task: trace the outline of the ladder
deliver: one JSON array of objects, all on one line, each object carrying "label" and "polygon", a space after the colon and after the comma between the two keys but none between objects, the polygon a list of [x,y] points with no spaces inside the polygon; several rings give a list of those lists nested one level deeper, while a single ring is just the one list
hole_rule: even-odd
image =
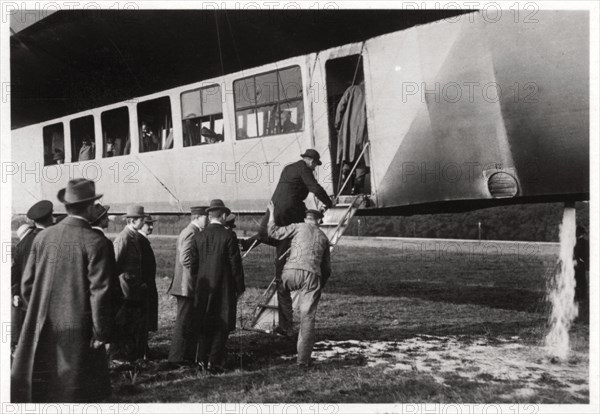
[{"label": "ladder", "polygon": [[[344,233],[352,218],[365,200],[365,196],[361,195],[354,195],[350,196],[338,196],[339,203],[327,210],[324,214],[323,221],[320,226],[321,230],[326,234],[330,242],[330,250],[331,252]],[[261,296],[257,305],[254,311],[252,321],[249,328],[244,329],[266,333],[273,334],[278,324],[278,311],[277,290],[278,282],[275,277]],[[293,307],[296,307],[298,297],[297,292],[292,292]]]}]

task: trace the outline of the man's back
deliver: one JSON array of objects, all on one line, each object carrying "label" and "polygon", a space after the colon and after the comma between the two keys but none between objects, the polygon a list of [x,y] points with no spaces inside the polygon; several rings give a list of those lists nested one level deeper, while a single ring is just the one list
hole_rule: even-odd
[{"label": "man's back", "polygon": [[203,231],[198,234],[196,244],[198,251],[199,268],[195,288],[195,302],[201,314],[202,325],[225,331],[234,330],[236,321],[236,300],[245,289],[241,258],[235,233],[227,229],[221,224],[211,223]]},{"label": "man's back", "polygon": [[321,276],[325,279],[329,278],[330,269],[329,240],[322,230],[316,224],[302,223],[297,223],[283,227],[275,228],[270,235],[275,238],[279,239],[292,237],[290,251],[284,269],[291,269],[306,270]]},{"label": "man's back", "polygon": [[303,202],[306,198],[309,192],[314,193],[320,201],[327,206],[331,206],[331,201],[326,192],[318,183],[314,176],[312,171],[303,160],[299,161],[284,167],[277,186],[272,197],[272,200],[276,207],[275,218],[277,225],[285,225],[302,221],[304,217],[305,207]]},{"label": "man's back", "polygon": [[168,293],[177,296],[192,296],[193,290],[193,278],[197,272],[197,252],[195,248],[194,241],[200,230],[195,224],[191,223],[182,230],[178,238],[176,247],[175,272]]}]

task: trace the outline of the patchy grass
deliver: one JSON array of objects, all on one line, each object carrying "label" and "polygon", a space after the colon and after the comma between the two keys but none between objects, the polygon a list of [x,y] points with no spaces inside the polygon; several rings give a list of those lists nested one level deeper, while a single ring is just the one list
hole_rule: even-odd
[{"label": "patchy grass", "polygon": [[[395,360],[394,347],[418,336],[436,336],[438,343],[427,350],[430,354],[440,353],[451,336],[459,337],[461,346],[474,346],[483,338],[489,350],[500,346],[504,338],[517,337],[519,344],[536,349],[543,341],[547,316],[544,295],[546,279],[557,258],[551,250],[540,249],[534,253],[478,254],[439,247],[439,253],[414,254],[407,249],[353,244],[339,246],[333,256],[333,275],[322,296],[317,317],[316,341],[385,341],[391,344],[381,354],[382,360],[410,365],[419,357],[433,369],[429,373],[418,369],[390,370],[384,365],[372,365],[363,353],[350,353],[343,357],[319,361],[310,371],[301,371],[295,367],[295,343],[285,339],[248,331],[237,331],[229,337],[227,372],[219,376],[205,376],[191,367],[168,371],[165,367],[176,310],[175,300],[166,294],[173,266],[175,238],[152,237],[151,241],[156,252],[159,271],[160,310],[159,331],[151,336],[151,348],[158,353],[160,359],[141,364],[133,373],[113,370],[113,402],[211,402],[384,403],[407,402],[458,403],[522,402],[533,403],[586,403],[589,399],[585,380],[575,379],[584,389],[576,392],[567,387],[550,371],[541,374],[533,389],[522,381],[500,379],[473,366],[451,373],[440,371],[440,360],[424,355],[419,346],[405,350],[401,361]],[[261,246],[244,260],[248,290],[238,305],[243,325],[249,321],[258,298],[271,280],[274,254],[269,246]],[[576,372],[587,372],[589,345],[589,328],[581,322],[574,325],[572,339],[575,353],[568,365]],[[448,352],[446,360],[461,361]]]}]

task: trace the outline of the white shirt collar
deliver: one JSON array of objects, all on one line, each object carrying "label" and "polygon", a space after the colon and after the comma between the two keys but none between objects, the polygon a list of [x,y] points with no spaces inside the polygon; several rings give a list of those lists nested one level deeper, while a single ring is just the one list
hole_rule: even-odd
[{"label": "white shirt collar", "polygon": [[210,224],[216,224],[223,225],[223,223],[221,223],[218,219],[212,218],[210,220]]},{"label": "white shirt collar", "polygon": [[92,229],[95,229],[99,230],[104,233],[104,229],[102,227],[96,226],[92,226]]},{"label": "white shirt collar", "polygon": [[146,238],[148,238],[148,235],[141,231],[138,231],[138,233]]}]

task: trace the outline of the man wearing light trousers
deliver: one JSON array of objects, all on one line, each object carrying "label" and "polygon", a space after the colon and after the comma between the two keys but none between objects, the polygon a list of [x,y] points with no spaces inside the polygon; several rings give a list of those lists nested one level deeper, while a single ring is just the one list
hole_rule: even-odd
[{"label": "man wearing light trousers", "polygon": [[316,313],[322,290],[331,274],[330,255],[330,244],[328,238],[319,228],[319,223],[323,216],[321,212],[316,210],[307,210],[304,223],[295,223],[282,227],[277,227],[274,221],[273,204],[269,203],[270,214],[268,226],[269,237],[279,240],[292,238],[289,255],[281,276],[281,282],[278,287],[279,311],[279,331],[290,335],[292,331],[293,314],[291,292],[298,291],[301,319],[297,345],[297,364],[301,367],[306,368],[310,366],[311,356],[314,340],[314,333]]}]

